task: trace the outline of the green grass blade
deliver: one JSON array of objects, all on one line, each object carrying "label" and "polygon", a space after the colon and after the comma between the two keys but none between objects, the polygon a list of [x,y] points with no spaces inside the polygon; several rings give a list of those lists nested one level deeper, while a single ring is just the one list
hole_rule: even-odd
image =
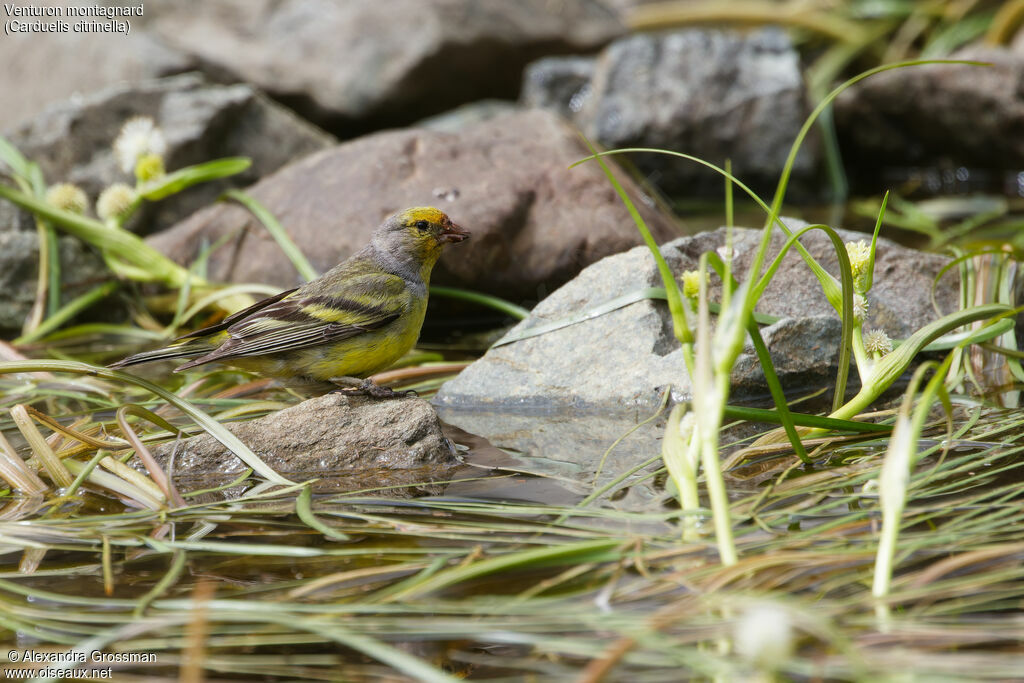
[{"label": "green grass blade", "polygon": [[95,455],[84,466],[77,474],[71,485],[64,490],[63,495],[66,497],[72,497],[86,480],[92,472],[104,458],[108,457],[109,453],[102,449],[98,449]]},{"label": "green grass blade", "polygon": [[886,191],[881,203],[872,236],[869,255],[869,262],[866,271],[865,281],[866,281],[865,291],[870,291],[873,284],[873,275],[878,234],[882,225],[890,193]]},{"label": "green grass blade", "polygon": [[273,214],[255,199],[248,194],[240,190],[230,190],[224,193],[223,197],[234,200],[241,204],[253,214],[264,226],[303,279],[308,282],[319,277],[318,273]]},{"label": "green grass blade", "polygon": [[782,388],[766,345],[756,324],[752,323],[748,327],[748,332],[758,357],[763,372],[778,413],[781,423],[798,458],[809,465],[811,461],[798,434]]},{"label": "green grass blade", "polygon": [[139,189],[139,195],[143,198],[153,202],[177,193],[193,185],[238,174],[248,169],[252,163],[250,159],[243,157],[230,157],[183,168],[148,182]]},{"label": "green grass blade", "polygon": [[[933,352],[947,350],[957,347],[969,340],[973,343],[983,343],[1015,329],[1015,321],[1011,318],[1005,318],[978,330],[973,330],[943,335],[923,347],[922,352]],[[893,340],[894,348],[904,343],[906,340]]]},{"label": "green grass blade", "polygon": [[310,486],[306,485],[300,492],[296,498],[295,507],[297,515],[303,523],[327,537],[333,540],[344,541],[351,540],[348,535],[331,527],[316,517],[312,510],[311,503],[311,499],[312,495]]},{"label": "green grass blade", "polygon": [[603,540],[564,544],[551,547],[545,547],[510,553],[441,571],[416,585],[412,585],[402,593],[391,597],[396,600],[409,600],[476,578],[499,572],[515,570],[526,570],[533,568],[564,564],[572,564],[596,561],[606,561],[617,555],[613,550],[622,544],[619,539],[603,539]]},{"label": "green grass blade", "polygon": [[87,470],[88,465],[69,458],[66,462],[66,468],[76,475],[84,474],[85,478],[95,484],[120,494],[133,500],[141,507],[145,507],[151,510],[160,510],[165,507],[164,502],[151,496],[149,492],[133,483],[129,482],[117,475],[98,469]]},{"label": "green grass blade", "polygon": [[119,285],[117,281],[112,280],[96,287],[89,291],[77,297],[52,314],[33,330],[15,339],[12,343],[17,346],[34,342],[57,330],[62,325],[93,305],[107,298],[116,291]]},{"label": "green grass blade", "polygon": [[133,616],[137,618],[142,616],[150,604],[165,593],[171,587],[176,584],[181,575],[186,563],[187,555],[185,551],[177,550],[172,553],[171,563],[167,570],[157,583],[139,599],[138,603],[133,612]]},{"label": "green grass blade", "polygon": [[[601,156],[607,156],[630,153],[652,153],[673,156],[700,164],[726,177],[731,183],[745,192],[787,236],[792,236],[792,232],[782,221],[780,217],[772,214],[772,208],[751,189],[728,171],[712,163],[689,154],[652,148],[624,148],[597,153],[574,163],[573,166]],[[821,283],[826,296],[833,304],[837,310],[841,310],[841,304],[840,285],[813,258],[799,242],[795,246]],[[766,239],[762,238],[762,248],[766,247]],[[756,272],[760,271],[760,262]],[[752,267],[751,273],[756,273]]]},{"label": "green grass blade", "polygon": [[867,41],[871,30],[861,22],[843,15],[837,8],[827,5],[808,5],[798,2],[781,3],[768,0],[750,0],[743,2],[721,2],[714,0],[676,0],[634,5],[625,17],[628,25],[633,31],[649,31],[711,23],[717,24],[734,23],[753,25],[769,24],[790,27],[817,34],[829,40],[845,44],[859,45]]},{"label": "green grass blade", "polygon": [[429,289],[431,295],[478,303],[506,314],[518,320],[524,319],[530,315],[529,310],[501,298],[481,293],[454,287],[431,285]]},{"label": "green grass blade", "polygon": [[30,175],[29,166],[30,162],[22,155],[18,149],[7,140],[4,136],[0,135],[0,161],[7,165],[14,177],[24,182],[28,182]]},{"label": "green grass blade", "polygon": [[[659,247],[640,213],[604,160],[603,154],[598,152],[591,142],[581,134],[582,139],[593,155],[581,161],[592,159],[596,160],[635,223],[644,242],[650,251],[655,261],[665,289],[670,312],[672,317],[675,337],[683,344],[693,344],[693,333],[688,320],[679,287],[674,275],[661,254]],[[577,162],[569,166],[571,168],[582,162]]]},{"label": "green grass blade", "polygon": [[[888,425],[798,413],[790,411],[790,418],[794,425],[838,431],[849,431],[859,433],[869,433],[886,434],[892,431],[892,427]],[[723,412],[725,417],[746,420],[752,422],[762,422],[776,424],[782,424],[781,416],[776,410],[739,406],[726,405]]]},{"label": "green grass blade", "polygon": [[255,284],[238,284],[225,286],[212,291],[196,299],[192,305],[175,316],[175,319],[169,327],[170,332],[174,330],[181,324],[189,320],[203,310],[212,305],[227,300],[234,300],[251,295],[257,295],[261,297],[267,297],[280,293],[281,289],[269,285]]}]

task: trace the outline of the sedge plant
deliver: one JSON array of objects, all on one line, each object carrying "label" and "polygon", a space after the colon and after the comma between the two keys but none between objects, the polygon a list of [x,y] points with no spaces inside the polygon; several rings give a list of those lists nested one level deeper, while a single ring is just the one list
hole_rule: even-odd
[{"label": "sedge plant", "polygon": [[[163,255],[123,226],[145,201],[158,201],[198,184],[238,174],[251,166],[251,160],[241,157],[218,159],[169,172],[165,171],[163,157],[166,147],[162,132],[150,119],[136,118],[126,122],[112,148],[123,171],[133,175],[135,184],[115,183],[101,193],[96,204],[97,219],[87,215],[88,199],[80,189],[67,183],[58,183],[48,188],[39,165],[27,159],[8,141],[0,136],[0,168],[13,182],[0,182],[0,197],[33,214],[38,227],[40,262],[36,301],[20,341],[32,341],[51,331],[87,306],[110,294],[115,285],[104,283],[60,308],[61,277],[56,234],[58,230],[86,242],[97,249],[112,272],[119,278],[141,282],[156,282],[174,289],[188,288],[201,293],[213,288],[206,280]],[[216,304],[226,312],[233,312],[253,303],[250,296],[238,295],[217,299]]]},{"label": "sedge plant", "polygon": [[[703,471],[711,505],[720,560],[726,565],[735,564],[737,558],[728,503],[718,459],[718,436],[728,401],[731,371],[754,324],[753,310],[788,250],[795,247],[820,283],[826,297],[842,318],[843,331],[831,419],[850,421],[869,406],[908,368],[917,354],[942,336],[961,326],[980,321],[993,321],[1008,315],[1012,309],[1004,304],[984,304],[949,314],[922,328],[892,351],[887,337],[863,334],[864,300],[871,287],[875,245],[884,210],[884,200],[870,245],[860,243],[845,245],[831,227],[815,224],[793,234],[779,216],[795,157],[811,126],[839,94],[860,81],[884,70],[934,63],[952,63],[977,66],[977,62],[934,60],[891,63],[859,74],[833,90],[815,108],[804,123],[789,152],[770,207],[727,170],[684,153],[644,148],[596,152],[585,160],[596,159],[631,214],[655,260],[665,288],[676,337],[682,345],[685,364],[692,380],[694,420],[686,421],[684,409],[673,409],[666,427],[663,457],[686,513],[696,515],[694,489],[698,462]],[[673,155],[714,169],[757,201],[767,214],[759,246],[743,281],[733,279],[728,251],[718,267],[723,286],[717,327],[712,334],[706,280],[710,255],[702,255],[697,276],[696,317],[640,215],[601,157],[630,152],[649,152]],[[841,280],[837,280],[818,264],[800,243],[799,236],[812,229],[823,230],[831,240],[838,260]],[[861,378],[861,390],[850,400],[845,402],[845,389],[851,354]],[[776,224],[788,237],[780,253],[768,263],[768,245]],[[790,418],[784,421],[786,433],[796,453],[804,452]],[[772,394],[781,418],[788,413],[780,388]],[[766,354],[760,358],[771,383],[770,359]],[[824,429],[801,429],[801,436],[822,434]],[[771,434],[766,440],[785,438],[782,434]]]}]

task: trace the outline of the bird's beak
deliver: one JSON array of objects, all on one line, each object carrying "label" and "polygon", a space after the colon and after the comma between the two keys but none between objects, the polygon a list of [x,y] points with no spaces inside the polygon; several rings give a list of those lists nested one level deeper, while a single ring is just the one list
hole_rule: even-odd
[{"label": "bird's beak", "polygon": [[450,223],[445,226],[439,238],[443,242],[450,242],[455,243],[460,242],[470,237],[470,233],[453,223]]}]

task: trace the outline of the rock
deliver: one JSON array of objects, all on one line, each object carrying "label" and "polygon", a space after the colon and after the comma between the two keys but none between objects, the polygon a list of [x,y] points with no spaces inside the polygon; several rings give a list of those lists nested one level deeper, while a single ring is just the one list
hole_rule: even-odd
[{"label": "rock", "polygon": [[[424,478],[424,467],[438,474],[459,464],[454,448],[443,434],[435,412],[427,402],[416,398],[377,400],[348,396],[335,392],[311,399],[261,418],[225,425],[269,466],[283,475],[297,480],[363,473],[381,477],[398,470],[414,471],[418,477]],[[186,476],[240,473],[248,467],[208,433],[155,447],[152,454],[167,468],[173,452],[172,472]]]},{"label": "rock", "polygon": [[[501,497],[521,501],[519,493],[527,482],[546,482],[548,490],[537,500],[546,504],[576,505],[599,488],[631,470],[638,469],[590,505],[636,511],[664,512],[666,507],[678,507],[677,499],[665,490],[665,476],[652,477],[653,472],[664,466],[660,456],[668,411],[653,415],[658,408],[639,409],[614,415],[581,413],[574,410],[552,410],[530,414],[501,409],[496,411],[466,410],[438,405],[437,411],[447,428],[471,446],[465,457],[467,463],[476,467],[487,466],[489,458],[482,458],[477,443],[482,442],[502,455],[494,457],[493,466],[504,472],[520,472],[535,475],[524,482],[515,482]],[[725,428],[721,435],[721,443],[741,442],[763,432],[766,427],[745,421]],[[760,489],[736,479],[736,470],[725,473],[730,494],[748,493],[755,496]],[[484,480],[473,497],[495,498],[494,489],[502,480]],[[454,483],[444,491],[445,496],[464,495]],[[656,515],[649,523],[659,526],[666,521]]]},{"label": "rock", "polygon": [[869,191],[887,190],[892,183],[913,180],[931,194],[983,189],[1019,195],[1023,190],[1017,174],[1024,164],[1024,53],[996,47],[971,47],[958,52],[952,58],[985,61],[991,66],[952,64],[923,65],[891,70],[872,76],[843,93],[835,102],[835,121],[844,161],[857,185]]},{"label": "rock", "polygon": [[149,116],[160,126],[167,140],[166,167],[170,170],[227,156],[248,156],[254,163],[246,172],[233,177],[196,186],[156,204],[146,204],[140,216],[131,223],[144,229],[150,224],[168,225],[214,200],[228,188],[248,185],[292,160],[331,145],[334,139],[245,85],[225,86],[205,83],[198,74],[189,74],[105,90],[89,97],[56,105],[7,134],[8,139],[28,158],[39,163],[48,182],[72,182],[81,186],[93,201],[104,188],[114,182],[134,182],[118,166],[111,147],[125,121],[134,116]]},{"label": "rock", "polygon": [[[483,98],[516,98],[525,64],[545,55],[593,51],[625,31],[614,12],[597,0],[518,0],[388,0],[336,3],[323,0],[147,0],[143,16],[130,18],[130,32],[113,40],[93,33],[12,34],[0,44],[0,92],[19,93],[0,102],[0,120],[15,122],[31,118],[46,105],[98,89],[198,69],[216,81],[252,83],[300,113],[346,136],[404,124]],[[82,0],[41,0],[33,5],[60,8],[91,4]]]},{"label": "rock", "polygon": [[[817,388],[834,380],[838,367],[838,348],[842,332],[841,320],[834,313],[830,315],[811,315],[807,317],[785,317],[761,330],[762,337],[771,354],[774,367],[780,379],[785,385],[798,391],[805,388]],[[769,397],[769,392],[759,360],[750,346],[747,351],[738,357],[731,378],[732,391],[735,395],[746,397]],[[853,377],[853,383],[857,384],[857,378]]]},{"label": "rock", "polygon": [[[445,253],[432,281],[452,283],[526,302],[535,302],[588,264],[640,243],[638,232],[598,165],[586,164],[570,170],[567,166],[588,154],[571,128],[549,112],[530,111],[498,117],[468,128],[458,135],[415,129],[383,132],[351,141],[296,162],[252,187],[250,192],[276,216],[321,273],[366,244],[372,231],[387,215],[409,206],[436,205],[473,234],[472,239]],[[285,288],[297,284],[296,272],[273,240],[248,212],[236,206],[218,205],[202,210],[176,226],[149,239],[151,244],[182,264],[192,261],[203,243],[214,243],[226,236],[236,236],[210,255],[208,274],[213,281],[263,281]],[[679,233],[669,217],[637,202],[659,242]],[[634,183],[622,177],[623,184],[634,198],[642,200]]]},{"label": "rock", "polygon": [[521,99],[526,106],[552,110],[571,120],[576,118],[591,93],[591,85],[595,72],[595,59],[588,57],[549,57],[535,61],[525,71]]},{"label": "rock", "polygon": [[[676,400],[689,399],[691,386],[664,302],[644,299],[579,323],[494,348],[441,388],[434,400],[438,406],[516,412],[544,412],[569,408],[576,412],[609,414],[650,409],[658,402],[662,388],[671,383]],[[841,325],[814,277],[795,251],[789,253],[759,302],[756,311],[783,318],[762,330],[783,384],[792,391],[830,384],[835,376]],[[882,328],[893,338],[905,337],[936,317],[929,297],[932,279],[948,261],[945,257],[916,252],[879,238],[873,287],[868,297],[870,307],[867,328]],[[647,248],[640,247],[599,261],[539,304],[529,317],[508,333],[510,338],[539,325],[561,321],[616,298],[662,284]],[[696,267],[701,253],[724,246],[724,229],[668,242],[661,250],[675,274]],[[768,392],[752,347],[748,346],[736,363],[732,380],[735,398],[763,397]],[[745,275],[756,249],[761,231],[736,229],[734,271]],[[811,254],[826,268],[835,274],[836,263],[830,242],[821,231],[812,231],[801,240]],[[955,276],[945,276],[936,291],[936,299],[945,313],[956,309],[957,297]],[[784,240],[776,230],[769,253],[777,254]],[[839,230],[844,242],[867,238],[862,234]],[[711,300],[720,298],[720,284],[712,277]],[[800,220],[785,219],[792,230],[804,225]],[[447,413],[445,419],[463,427]]]},{"label": "rock", "polygon": [[433,131],[451,133],[460,133],[466,128],[495,118],[504,115],[523,111],[525,109],[514,102],[489,99],[466,104],[440,114],[423,119],[416,123],[417,126]]},{"label": "rock", "polygon": [[178,50],[199,59],[207,72],[225,78],[253,83],[311,119],[340,134],[348,135],[391,126],[398,126],[482,98],[516,98],[524,65],[544,55],[595,50],[624,31],[615,14],[596,0],[518,0],[385,0],[339,3],[305,0],[223,0],[217,3],[164,1],[148,26],[155,34]]},{"label": "rock", "polygon": [[[197,67],[194,59],[169,47],[162,40],[141,29],[145,20],[132,19],[130,34],[113,36],[93,33],[16,33],[5,35],[0,44],[0,92],[8,94],[0,99],[0,119],[5,127],[30,119],[48,106],[119,84],[144,80],[185,72]],[[33,7],[66,8],[70,6],[92,6],[94,2],[82,0],[32,0]],[[145,13],[152,14],[155,8],[153,3],[145,2]]]},{"label": "rock", "polygon": [[[549,58],[531,65],[525,76],[523,98],[527,104],[547,107],[570,117],[592,139],[609,148],[650,147],[687,153],[721,166],[730,158],[737,177],[758,190],[773,190],[792,143],[809,112],[798,56],[782,30],[764,29],[745,34],[725,31],[689,29],[652,34],[639,34],[621,38],[605,48],[589,68],[578,58]],[[663,155],[630,155],[639,170],[670,196],[722,195],[723,177],[690,161]],[[813,138],[804,143],[794,169],[794,180],[811,181],[819,155]]]}]

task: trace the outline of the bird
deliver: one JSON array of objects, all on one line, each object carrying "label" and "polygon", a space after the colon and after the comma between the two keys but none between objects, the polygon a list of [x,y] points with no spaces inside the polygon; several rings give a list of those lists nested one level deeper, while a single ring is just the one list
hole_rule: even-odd
[{"label": "bird", "polygon": [[446,245],[467,240],[471,234],[457,225],[441,210],[431,207],[413,207],[389,216],[373,233],[369,244],[319,277],[299,287],[268,297],[216,324],[179,337],[165,347],[132,355],[108,366],[115,369],[169,359],[190,359],[175,369],[175,373],[209,363],[220,363],[270,377],[307,383],[332,383],[347,392],[385,399],[408,394],[377,385],[366,377],[391,365],[413,347],[418,338],[425,315],[431,272]]}]

